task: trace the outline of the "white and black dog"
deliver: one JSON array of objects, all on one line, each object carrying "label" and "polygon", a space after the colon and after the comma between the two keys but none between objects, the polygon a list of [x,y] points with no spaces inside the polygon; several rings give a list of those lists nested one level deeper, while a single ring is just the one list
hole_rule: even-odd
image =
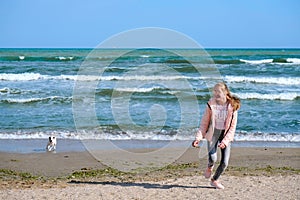
[{"label": "white and black dog", "polygon": [[51,151],[55,151],[56,149],[57,140],[55,136],[51,136],[50,135],[49,140],[46,147],[46,151],[50,152]]}]

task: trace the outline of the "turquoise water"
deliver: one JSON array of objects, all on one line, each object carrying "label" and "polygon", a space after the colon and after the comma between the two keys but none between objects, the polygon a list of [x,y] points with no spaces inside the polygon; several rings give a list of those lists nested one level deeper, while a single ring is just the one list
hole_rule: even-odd
[{"label": "turquoise water", "polygon": [[[157,49],[142,49],[131,51],[120,56],[120,52],[125,50],[111,49],[99,50],[101,56],[96,57],[88,56],[92,49],[0,49],[0,139],[47,138],[49,134],[55,134],[62,138],[69,139],[113,139],[188,140],[193,139],[206,103],[210,97],[208,82],[216,81],[202,75],[195,68],[195,64],[203,65],[203,55],[198,55],[196,50],[184,50],[187,59],[170,52]],[[242,101],[242,107],[240,111],[236,137],[236,141],[269,141],[300,142],[300,49],[208,49],[207,51],[216,65],[204,65],[205,70],[216,69],[235,95],[240,97]],[[93,101],[97,125],[89,125],[77,132],[74,120],[74,101],[85,102],[90,97],[81,96],[79,100],[74,98],[74,88],[78,80],[84,78],[83,82],[96,82]],[[103,74],[88,74],[84,77],[77,75],[87,61],[94,66],[104,69]],[[129,106],[123,110],[117,107],[120,103]],[[84,115],[82,120],[89,121],[88,115]],[[135,125],[139,128],[128,129],[123,127],[131,127]],[[194,107],[195,97],[199,108]],[[183,104],[187,106],[187,111],[182,110]],[[124,99],[129,98],[127,105]],[[184,83],[190,87],[183,87]],[[199,112],[199,117],[194,116]]]}]

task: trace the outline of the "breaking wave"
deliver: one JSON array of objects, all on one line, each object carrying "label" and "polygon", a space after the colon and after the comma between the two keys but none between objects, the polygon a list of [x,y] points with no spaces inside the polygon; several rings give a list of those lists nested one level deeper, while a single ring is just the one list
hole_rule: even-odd
[{"label": "breaking wave", "polygon": [[226,76],[224,77],[227,82],[251,82],[256,83],[271,84],[290,85],[300,85],[300,77],[255,77],[237,76]]},{"label": "breaking wave", "polygon": [[45,102],[62,103],[71,103],[72,99],[72,97],[68,97],[54,96],[50,96],[52,97],[48,97],[32,98],[11,98],[1,99],[0,101],[1,103],[12,104],[25,104],[32,103]]},{"label": "breaking wave", "polygon": [[295,92],[288,92],[284,93],[274,94],[270,94],[252,93],[238,93],[236,94],[239,98],[244,99],[256,99],[273,100],[290,100],[290,101],[298,99],[300,96],[300,94]]},{"label": "breaking wave", "polygon": [[[117,140],[156,140],[160,141],[175,140],[183,141],[190,140],[194,140],[194,135],[188,130],[182,134],[177,134],[176,131],[166,132],[157,133],[157,132],[129,133],[124,132],[120,131],[106,130],[108,131],[98,132],[93,131],[89,132],[87,131],[83,132],[63,131],[48,131],[44,132],[40,131],[33,132],[27,131],[9,132],[5,133],[0,133],[0,139],[44,139],[49,137],[49,135],[55,135],[59,139],[82,139]],[[237,132],[235,135],[235,141],[258,141],[265,142],[269,141],[278,142],[300,142],[300,133],[267,133],[257,132],[253,133],[245,132]]]}]

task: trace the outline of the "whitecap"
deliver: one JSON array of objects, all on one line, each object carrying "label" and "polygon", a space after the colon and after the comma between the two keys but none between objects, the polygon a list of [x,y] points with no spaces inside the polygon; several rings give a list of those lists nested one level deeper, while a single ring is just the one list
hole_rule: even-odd
[{"label": "whitecap", "polygon": [[264,133],[260,132],[252,133],[244,132],[240,132],[235,134],[235,141],[264,141],[269,142],[267,141],[278,142],[300,142],[300,134],[292,133]]},{"label": "whitecap", "polygon": [[[12,88],[4,87],[5,88],[0,88],[0,93],[1,95],[12,94],[18,94],[22,93],[22,91],[21,90],[16,88]],[[24,91],[24,92],[28,92],[29,91]]]},{"label": "whitecap", "polygon": [[66,58],[62,56],[59,56],[58,59],[61,60],[66,60]]},{"label": "whitecap", "polygon": [[300,85],[300,78],[298,77],[255,77],[237,76],[225,76],[225,80],[228,82],[251,82],[258,83],[271,84],[290,85]]},{"label": "whitecap", "polygon": [[25,58],[25,56],[19,56],[20,61],[21,60],[24,60]]},{"label": "whitecap", "polygon": [[299,94],[295,92],[288,92],[286,93],[270,94],[252,93],[236,93],[237,96],[242,99],[255,99],[272,100],[290,100],[290,101],[294,100],[300,96],[300,94]]},{"label": "whitecap", "polygon": [[299,64],[300,64],[300,59],[298,58],[289,58],[287,59],[286,59],[288,63]]},{"label": "whitecap", "polygon": [[240,59],[241,62],[244,62],[250,64],[259,64],[272,63],[273,61],[273,59],[269,59],[255,60],[250,60]]},{"label": "whitecap", "polygon": [[28,73],[16,74],[6,73],[2,73],[4,74],[0,74],[0,80],[7,81],[28,81],[42,79],[46,76],[44,76],[38,73]]},{"label": "whitecap", "polygon": [[33,98],[10,98],[1,100],[2,102],[5,101],[3,102],[14,103],[31,103],[45,101],[51,101],[66,102],[70,102],[72,101],[72,97],[65,97],[55,96],[51,96],[49,97]]},{"label": "whitecap", "polygon": [[[129,131],[125,133],[120,133],[117,131],[113,131],[113,132],[105,130],[101,131],[86,131],[81,131],[74,132],[68,131],[62,131],[40,132],[33,132],[19,131],[12,133],[0,133],[0,139],[41,139],[48,138],[51,134],[55,135],[59,138],[64,139],[81,139],[114,140],[141,140],[164,141],[175,141],[173,140],[182,141],[193,140],[194,136],[183,134],[176,134],[174,135],[166,133],[167,134],[158,134],[155,132],[150,131],[142,133],[133,133]],[[300,133],[277,133],[255,132],[246,132],[240,131],[235,134],[234,141],[245,142],[252,142],[256,141],[267,142],[300,142]]]},{"label": "whitecap", "polygon": [[159,89],[159,87],[152,87],[148,88],[115,88],[116,91],[123,92],[134,92],[145,93],[150,92],[156,89]]}]

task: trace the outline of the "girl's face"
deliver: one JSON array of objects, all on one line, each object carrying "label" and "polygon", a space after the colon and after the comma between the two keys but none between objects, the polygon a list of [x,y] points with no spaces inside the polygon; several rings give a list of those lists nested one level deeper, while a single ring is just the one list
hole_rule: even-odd
[{"label": "girl's face", "polygon": [[220,86],[215,86],[214,89],[213,93],[213,97],[214,97],[217,103],[217,104],[222,105],[224,105],[227,101],[227,94],[224,89]]}]

